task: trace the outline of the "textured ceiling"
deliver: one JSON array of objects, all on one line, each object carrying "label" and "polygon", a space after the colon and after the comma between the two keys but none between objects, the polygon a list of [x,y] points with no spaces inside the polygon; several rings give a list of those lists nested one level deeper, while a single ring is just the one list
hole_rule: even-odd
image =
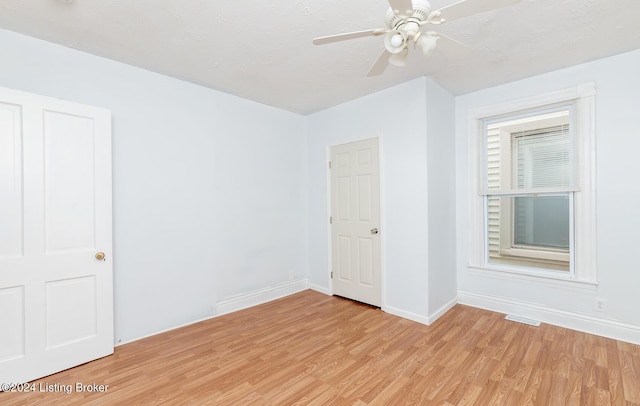
[{"label": "textured ceiling", "polygon": [[[365,77],[383,48],[383,37],[362,38],[319,46],[311,44],[314,37],[373,28],[384,28],[384,16],[389,3],[384,0],[280,0],[239,2],[230,0],[72,0],[0,0],[0,27],[185,80],[297,113],[308,114],[418,77],[427,75],[456,95],[640,48],[640,0],[523,0],[515,5],[443,24],[436,29],[469,45],[474,51],[459,53],[439,41],[439,47],[427,59],[415,54],[410,55],[408,68],[390,66],[381,77]],[[457,0],[431,0],[432,8],[438,9]]]}]

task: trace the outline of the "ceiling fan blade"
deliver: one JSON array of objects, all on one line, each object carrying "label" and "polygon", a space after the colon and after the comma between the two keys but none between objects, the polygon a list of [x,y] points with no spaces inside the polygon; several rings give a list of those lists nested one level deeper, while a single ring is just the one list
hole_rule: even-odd
[{"label": "ceiling fan blade", "polygon": [[392,54],[385,49],[376,61],[367,74],[368,77],[377,76],[382,74],[385,70],[389,63],[389,58]]},{"label": "ceiling fan blade", "polygon": [[357,38],[365,37],[370,36],[376,36],[385,34],[388,31],[384,29],[371,29],[367,30],[333,35],[315,38],[312,42],[316,45],[320,45],[335,42]]},{"label": "ceiling fan blade", "polygon": [[442,8],[436,11],[441,12],[441,17],[446,21],[452,21],[456,19],[462,18],[500,8],[515,4],[522,0],[463,0]]},{"label": "ceiling fan blade", "polygon": [[412,0],[388,0],[389,5],[395,14],[405,18],[413,14],[413,4]]},{"label": "ceiling fan blade", "polygon": [[439,41],[437,46],[442,53],[446,54],[450,58],[458,59],[467,56],[473,52],[473,48],[462,42],[452,37],[438,32],[433,34],[445,40],[446,41]]},{"label": "ceiling fan blade", "polygon": [[437,36],[444,38],[454,43],[459,47],[462,49],[463,48],[469,50],[473,50],[470,46],[448,35],[443,34],[439,32],[428,32],[430,33]]}]

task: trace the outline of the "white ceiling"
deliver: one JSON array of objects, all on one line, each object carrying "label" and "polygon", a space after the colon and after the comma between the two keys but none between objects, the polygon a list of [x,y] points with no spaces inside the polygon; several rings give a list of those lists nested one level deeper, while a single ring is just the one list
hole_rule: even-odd
[{"label": "white ceiling", "polygon": [[[425,59],[415,54],[410,56],[408,68],[390,67],[379,77],[365,77],[368,71],[383,49],[383,37],[362,38],[319,46],[311,44],[314,37],[373,28],[384,28],[384,17],[388,4],[385,0],[273,0],[265,1],[193,0],[0,0],[0,27],[116,60],[301,114],[308,114],[418,77],[427,75],[456,95],[640,48],[640,0],[521,0],[519,4],[443,24],[438,30],[469,45],[475,51],[462,55],[445,54],[443,46]],[[458,0],[431,0],[432,8],[438,9]]]}]

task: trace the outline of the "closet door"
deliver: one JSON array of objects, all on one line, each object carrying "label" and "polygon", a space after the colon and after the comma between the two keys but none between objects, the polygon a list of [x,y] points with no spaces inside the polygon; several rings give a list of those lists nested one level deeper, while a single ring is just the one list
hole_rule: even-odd
[{"label": "closet door", "polygon": [[8,89],[0,88],[0,309],[3,321],[0,330],[0,382],[19,383],[45,376],[113,353],[112,220],[111,189],[111,119],[109,111]]},{"label": "closet door", "polygon": [[381,246],[379,230],[380,224],[380,187],[379,164],[379,142],[378,137],[331,147],[331,218],[332,289],[334,294],[379,307],[382,305]]}]

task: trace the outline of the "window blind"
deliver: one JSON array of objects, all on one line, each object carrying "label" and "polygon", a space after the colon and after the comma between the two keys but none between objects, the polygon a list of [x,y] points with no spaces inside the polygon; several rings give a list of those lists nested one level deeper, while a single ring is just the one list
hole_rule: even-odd
[{"label": "window blind", "polygon": [[512,134],[512,156],[513,160],[512,167],[514,171],[511,188],[515,190],[525,189],[532,190],[544,190],[550,188],[558,188],[569,189],[574,186],[573,149],[572,140],[569,133],[569,124]]},{"label": "window blind", "polygon": [[482,184],[481,195],[516,195],[578,191],[574,135],[569,122],[571,113],[567,110],[558,112],[493,124],[487,127],[485,143],[485,174]]}]

